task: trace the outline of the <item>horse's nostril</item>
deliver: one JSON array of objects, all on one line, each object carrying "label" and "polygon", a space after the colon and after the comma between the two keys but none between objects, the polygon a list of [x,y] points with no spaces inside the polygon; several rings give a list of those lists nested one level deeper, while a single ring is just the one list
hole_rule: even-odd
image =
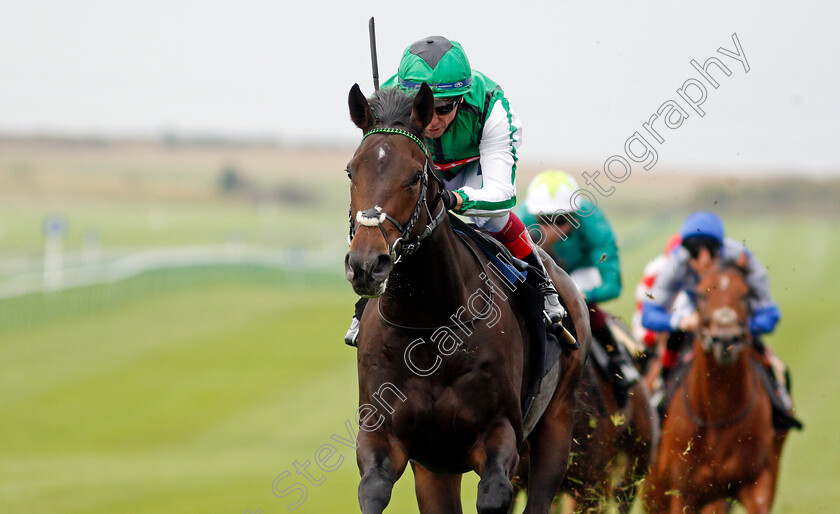
[{"label": "horse's nostril", "polygon": [[350,261],[350,254],[348,253],[345,258],[345,275],[348,281],[352,281],[355,275],[354,267]]},{"label": "horse's nostril", "polygon": [[379,279],[383,278],[389,274],[391,266],[391,261],[390,257],[384,254],[380,254],[374,261],[371,271],[371,275],[375,278]]}]

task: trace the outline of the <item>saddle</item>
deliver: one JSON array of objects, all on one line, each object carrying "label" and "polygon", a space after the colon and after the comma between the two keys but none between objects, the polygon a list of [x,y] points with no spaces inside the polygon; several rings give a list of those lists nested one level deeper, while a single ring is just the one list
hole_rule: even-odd
[{"label": "saddle", "polygon": [[[619,356],[620,354],[623,380],[631,384],[635,383],[641,378],[638,372],[633,365],[634,361],[633,355],[639,355],[639,345],[608,316],[607,325],[617,345]],[[603,342],[593,336],[592,344],[590,348],[590,355],[594,362],[596,368],[603,376],[606,380],[615,386],[616,384],[616,378],[610,368],[609,356]]]}]

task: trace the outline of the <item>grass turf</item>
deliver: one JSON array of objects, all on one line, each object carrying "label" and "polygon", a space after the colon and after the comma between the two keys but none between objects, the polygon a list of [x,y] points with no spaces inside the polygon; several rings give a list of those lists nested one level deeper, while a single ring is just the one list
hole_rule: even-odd
[{"label": "grass turf", "polygon": [[[78,512],[282,512],[302,497],[297,491],[282,498],[274,494],[297,483],[306,485],[307,496],[297,512],[355,512],[358,478],[353,449],[336,443],[331,436],[349,437],[345,423],[352,420],[356,403],[355,353],[340,342],[355,298],[342,277],[286,274],[253,269],[225,270],[213,269],[155,273],[121,283],[0,302],[0,491],[0,511]],[[832,268],[840,248],[840,234],[834,221],[776,219],[727,220],[730,235],[743,237],[770,269],[772,289],[783,311],[782,324],[768,342],[792,366],[794,397],[807,430],[792,433],[785,448],[775,512],[834,512],[840,496],[832,485],[840,479],[836,426],[840,423],[840,380],[834,351],[840,320],[834,313],[840,281]],[[621,300],[607,307],[628,317],[632,290],[643,263],[656,252],[680,220],[660,225],[622,244],[625,292]],[[389,512],[416,512],[410,471],[396,486]],[[338,469],[326,474],[314,464],[316,449],[332,443],[338,450],[327,462]],[[468,512],[474,507],[476,477],[464,478],[464,503]],[[618,220],[618,233],[630,234],[645,221]],[[295,464],[306,465],[318,487],[296,473]],[[273,485],[284,470],[292,474]]]}]

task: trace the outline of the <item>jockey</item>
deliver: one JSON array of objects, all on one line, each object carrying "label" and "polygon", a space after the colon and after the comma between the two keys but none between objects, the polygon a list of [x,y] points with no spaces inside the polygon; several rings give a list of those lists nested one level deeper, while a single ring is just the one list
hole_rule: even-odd
[{"label": "jockey", "polygon": [[[644,344],[644,355],[646,359],[655,355],[657,350],[656,346],[658,333],[648,329],[642,326],[642,308],[647,299],[652,296],[652,288],[656,278],[664,270],[671,265],[671,254],[681,243],[682,239],[679,233],[675,233],[668,240],[663,254],[658,255],[647,263],[643,269],[642,276],[635,289],[635,308],[631,323],[633,337]],[[687,307],[693,309],[688,298],[684,292],[680,292],[669,310]]]},{"label": "jockey", "polygon": [[562,171],[546,171],[534,178],[528,189],[522,218],[536,241],[558,261],[559,265],[568,273],[584,296],[589,307],[592,335],[605,349],[609,358],[609,375],[615,385],[619,402],[622,406],[626,400],[628,389],[639,375],[622,355],[604,314],[596,304],[618,298],[622,288],[619,255],[613,230],[603,213],[587,200],[581,200],[575,209],[572,196],[579,188],[574,178]]},{"label": "jockey", "polygon": [[[432,120],[425,130],[425,136],[436,170],[445,183],[444,204],[447,209],[469,218],[478,226],[486,230],[509,250],[514,257],[529,264],[534,272],[528,273],[526,281],[543,293],[545,315],[552,326],[559,324],[566,314],[555,288],[541,261],[537,256],[524,224],[511,210],[516,202],[515,175],[518,149],[522,139],[522,126],[501,87],[480,72],[473,70],[460,44],[440,36],[431,36],[415,42],[404,51],[397,74],[386,81],[382,87],[398,86],[407,90],[418,89],[424,81],[431,87],[436,101]],[[360,301],[344,342],[355,347],[358,336],[359,321],[365,302]]]},{"label": "jockey", "polygon": [[[735,265],[743,269],[746,282],[750,290],[751,317],[748,321],[753,346],[758,353],[782,403],[789,411],[793,404],[785,387],[778,387],[775,375],[770,367],[771,352],[760,339],[761,335],[773,332],[782,314],[769,292],[769,278],[766,269],[752,252],[738,241],[724,237],[724,224],[718,216],[709,212],[697,212],[690,215],[681,226],[680,233],[683,242],[671,254],[670,265],[664,268],[657,277],[642,310],[642,325],[646,328],[657,332],[666,331],[670,333],[663,361],[663,379],[667,376],[676,363],[678,354],[686,333],[694,332],[700,328],[700,320],[696,308],[696,297],[695,292],[700,276],[719,265]],[[692,309],[670,309],[680,291],[687,293]]]}]

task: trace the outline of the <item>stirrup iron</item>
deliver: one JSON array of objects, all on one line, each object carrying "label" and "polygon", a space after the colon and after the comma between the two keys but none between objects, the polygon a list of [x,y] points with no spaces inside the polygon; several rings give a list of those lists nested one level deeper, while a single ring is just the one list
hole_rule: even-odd
[{"label": "stirrup iron", "polygon": [[360,322],[356,317],[353,317],[349,328],[347,332],[344,337],[344,341],[348,346],[357,347],[358,345],[358,341]]}]

